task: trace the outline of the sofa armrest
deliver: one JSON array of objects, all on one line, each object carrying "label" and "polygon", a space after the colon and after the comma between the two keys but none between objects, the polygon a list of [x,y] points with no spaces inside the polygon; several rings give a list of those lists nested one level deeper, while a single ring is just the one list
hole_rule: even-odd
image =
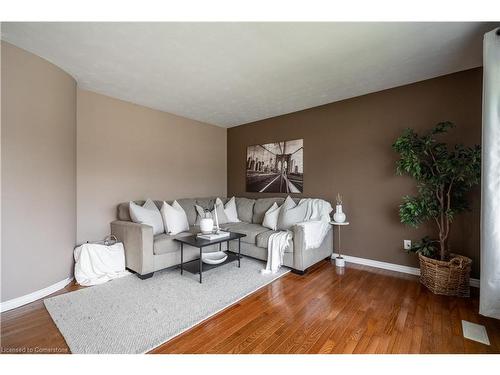
[{"label": "sofa armrest", "polygon": [[306,268],[305,263],[304,255],[305,247],[305,228],[299,225],[295,225],[292,227],[293,235],[293,265],[294,269],[300,270],[304,270]]},{"label": "sofa armrest", "polygon": [[127,221],[120,221],[119,220],[111,222],[111,234],[115,235],[119,241],[123,243],[125,252],[126,267],[142,275],[154,272],[153,247],[153,228],[150,226]]},{"label": "sofa armrest", "polygon": [[[293,261],[294,269],[302,271],[306,270],[309,267],[324,258],[330,257],[333,252],[333,231],[330,225],[328,225],[325,236],[320,244],[314,245],[318,247],[306,249],[306,235],[307,227],[303,225],[295,225],[292,227],[294,248],[293,253]],[[311,235],[309,232],[309,238]]]}]

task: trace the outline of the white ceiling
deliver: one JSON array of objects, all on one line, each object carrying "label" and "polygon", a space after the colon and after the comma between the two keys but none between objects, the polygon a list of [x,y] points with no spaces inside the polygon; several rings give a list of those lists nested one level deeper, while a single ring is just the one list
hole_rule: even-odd
[{"label": "white ceiling", "polygon": [[77,80],[79,87],[189,118],[225,127],[230,127],[426,79],[482,65],[482,35],[498,25],[485,23],[97,23],[65,23],[2,23],[2,39],[45,58],[68,72]]}]

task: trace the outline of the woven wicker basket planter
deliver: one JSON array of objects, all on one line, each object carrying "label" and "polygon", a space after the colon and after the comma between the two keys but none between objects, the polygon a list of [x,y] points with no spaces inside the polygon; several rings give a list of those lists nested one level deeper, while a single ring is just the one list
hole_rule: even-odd
[{"label": "woven wicker basket planter", "polygon": [[469,282],[472,260],[464,256],[452,254],[450,261],[442,261],[429,258],[419,254],[420,266],[420,282],[424,285],[431,291],[436,294],[452,296],[466,297],[470,297],[470,286]]}]

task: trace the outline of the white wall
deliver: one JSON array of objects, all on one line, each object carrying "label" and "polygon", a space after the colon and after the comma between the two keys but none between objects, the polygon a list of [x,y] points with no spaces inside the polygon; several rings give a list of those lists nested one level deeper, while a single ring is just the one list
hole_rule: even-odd
[{"label": "white wall", "polygon": [[116,207],[119,202],[149,198],[161,200],[170,200],[187,197],[225,196],[227,183],[226,152],[226,129],[177,116],[91,92],[78,89],[77,128],[77,211],[78,218],[77,242],[100,240],[110,232],[109,222],[116,219]]},{"label": "white wall", "polygon": [[2,77],[1,150],[2,230],[1,247],[1,301],[10,300],[49,286],[67,278],[72,274],[73,260],[73,249],[76,237],[76,83],[73,78],[57,67],[41,58],[2,41],[1,46]]}]

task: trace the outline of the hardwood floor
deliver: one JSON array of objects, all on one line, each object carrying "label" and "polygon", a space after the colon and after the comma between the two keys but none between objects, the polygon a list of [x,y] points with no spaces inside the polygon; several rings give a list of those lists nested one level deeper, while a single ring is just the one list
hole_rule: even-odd
[{"label": "hardwood floor", "polygon": [[[152,353],[500,353],[500,321],[478,315],[478,290],[473,288],[472,298],[464,299],[433,295],[418,283],[417,277],[363,266],[348,264],[344,274],[337,274],[336,268],[328,261],[324,261],[305,275],[301,276],[290,273],[181,335],[153,350]],[[1,314],[1,348],[3,353],[19,352],[67,353],[68,348],[41,301]],[[485,325],[491,342],[488,346],[463,338],[461,324],[462,319]],[[70,285],[59,293],[75,290],[78,286]]]}]

